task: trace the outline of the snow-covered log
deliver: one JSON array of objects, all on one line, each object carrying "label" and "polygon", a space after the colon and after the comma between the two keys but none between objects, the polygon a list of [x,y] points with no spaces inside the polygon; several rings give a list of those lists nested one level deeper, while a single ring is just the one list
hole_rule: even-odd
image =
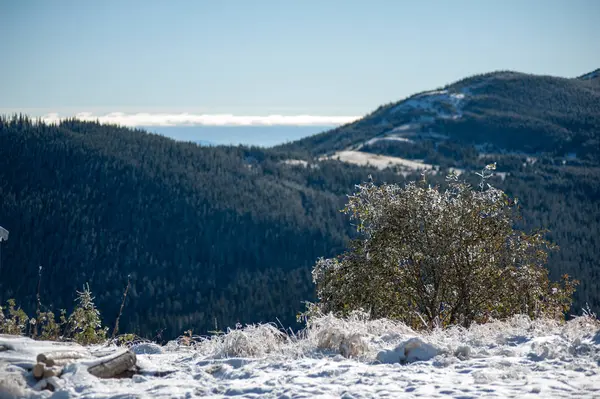
[{"label": "snow-covered log", "polygon": [[58,377],[62,374],[63,368],[59,366],[48,367],[46,364],[40,362],[35,365],[32,371],[35,378],[39,380],[43,378]]},{"label": "snow-covered log", "polygon": [[56,351],[43,353],[38,354],[36,359],[38,363],[44,363],[45,365],[50,367],[55,366],[63,366],[69,363],[75,362],[77,360],[89,357],[89,355],[80,351]]},{"label": "snow-covered log", "polygon": [[39,379],[43,378],[44,371],[45,367],[45,364],[41,363],[37,363],[33,368],[33,371],[32,371],[35,378],[39,380]]},{"label": "snow-covered log", "polygon": [[134,368],[136,364],[136,354],[129,350],[118,352],[112,355],[107,356],[94,360],[93,364],[88,367],[88,372],[93,375],[99,378],[111,378],[119,376]]}]

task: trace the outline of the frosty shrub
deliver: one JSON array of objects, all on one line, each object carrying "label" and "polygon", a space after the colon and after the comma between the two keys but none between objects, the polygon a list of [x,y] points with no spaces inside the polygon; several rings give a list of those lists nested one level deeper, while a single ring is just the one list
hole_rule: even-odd
[{"label": "frosty shrub", "polygon": [[95,306],[93,296],[87,284],[81,292],[77,291],[77,305],[68,319],[68,335],[72,336],[74,340],[83,345],[100,343],[106,340],[106,329],[101,326],[100,314]]},{"label": "frosty shrub", "polygon": [[501,191],[484,182],[496,165],[491,164],[482,170],[480,187],[473,187],[454,175],[449,176],[445,188],[429,186],[424,180],[401,186],[393,184],[376,185],[372,182],[357,186],[357,192],[351,196],[344,210],[356,224],[360,236],[343,255],[330,259],[319,259],[313,269],[313,279],[317,287],[320,311],[344,315],[362,308],[374,318],[385,317],[401,321],[414,328],[460,325],[467,327],[474,322],[482,323],[491,319],[504,319],[516,314],[525,314],[532,318],[545,317],[560,319],[569,308],[576,283],[564,275],[562,284],[550,282],[545,264],[551,244],[544,239],[542,232],[526,233],[514,228],[518,215],[517,204]]},{"label": "frosty shrub", "polygon": [[6,316],[2,307],[0,305],[0,333],[15,335],[22,335],[26,330],[29,318],[21,308],[17,307],[14,299],[7,299]]},{"label": "frosty shrub", "polygon": [[34,334],[33,338],[38,338],[44,340],[56,340],[60,339],[60,335],[61,327],[66,324],[66,320],[63,309],[61,314],[60,322],[57,324],[54,313],[50,311],[44,312],[38,312],[36,316],[36,323],[40,328],[40,332],[39,336]]}]

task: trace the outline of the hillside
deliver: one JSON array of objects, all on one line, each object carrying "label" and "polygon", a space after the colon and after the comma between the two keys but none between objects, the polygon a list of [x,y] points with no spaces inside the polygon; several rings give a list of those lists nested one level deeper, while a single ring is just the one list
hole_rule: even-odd
[{"label": "hillside", "polygon": [[[0,273],[0,301],[13,297],[31,313],[35,309],[38,266],[42,266],[41,298],[43,306],[55,310],[72,308],[75,291],[89,281],[106,324],[113,325],[127,279],[131,275],[132,287],[121,323],[121,330],[148,336],[174,337],[191,328],[199,332],[232,326],[237,322],[271,321],[277,317],[288,325],[294,323],[296,312],[304,308],[302,302],[315,296],[309,272],[317,256],[330,256],[342,249],[350,230],[338,211],[343,205],[345,193],[368,174],[377,172],[330,162],[313,169],[281,163],[278,154],[255,148],[231,147],[206,147],[183,143],[140,131],[75,121],[64,121],[60,126],[37,124],[26,118],[0,119],[0,218],[2,226],[10,230],[10,240],[2,244],[2,269]],[[399,179],[390,172],[387,179]]]},{"label": "hillside", "polygon": [[[395,156],[419,161],[425,164],[444,164],[448,166],[472,166],[475,153],[499,153],[514,152],[530,154],[544,154],[556,157],[576,157],[580,160],[600,164],[600,81],[597,70],[577,78],[564,78],[531,75],[513,72],[498,72],[470,77],[436,90],[419,93],[401,101],[382,106],[359,121],[280,147],[291,150],[305,151],[314,156],[333,155],[341,151],[356,151]],[[471,147],[473,151],[469,154],[464,150]]]}]

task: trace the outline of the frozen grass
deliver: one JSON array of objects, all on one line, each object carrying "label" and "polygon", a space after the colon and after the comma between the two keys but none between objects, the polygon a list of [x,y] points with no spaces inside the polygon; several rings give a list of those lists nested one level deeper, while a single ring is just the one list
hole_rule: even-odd
[{"label": "frozen grass", "polygon": [[175,341],[169,342],[166,346],[167,350],[171,351],[184,350],[193,351],[208,358],[217,359],[239,357],[250,357],[254,358],[263,357],[269,355],[284,355],[292,340],[291,336],[277,328],[273,323],[249,325],[243,327],[239,325],[234,329],[229,329],[225,334],[217,334],[210,336],[181,336]]},{"label": "frozen grass", "polygon": [[[309,357],[320,358],[339,355],[377,364],[380,352],[414,346],[417,337],[421,345],[430,345],[436,348],[436,355],[451,356],[459,359],[480,358],[489,356],[526,355],[533,359],[537,356],[547,358],[566,358],[578,353],[589,353],[597,351],[600,362],[600,323],[594,315],[584,314],[563,323],[553,320],[530,320],[527,316],[517,315],[506,321],[494,321],[481,325],[475,324],[469,328],[455,327],[424,332],[418,332],[401,323],[386,319],[371,320],[366,313],[355,312],[345,319],[330,315],[320,315],[309,320],[305,329],[296,334],[280,329],[274,324],[263,324],[240,326],[224,334],[207,337],[194,337],[171,342],[167,345],[168,351],[189,350],[208,358],[217,359],[243,357],[248,358],[282,357],[291,358]],[[516,353],[514,348],[525,342],[531,343],[529,353]]]},{"label": "frozen grass", "polygon": [[433,165],[423,163],[398,157],[380,155],[351,150],[343,150],[335,153],[329,157],[325,156],[321,157],[320,160],[333,159],[343,162],[366,166],[367,165],[375,167],[379,169],[384,169],[393,166],[399,166],[409,170],[429,170],[433,168]]}]

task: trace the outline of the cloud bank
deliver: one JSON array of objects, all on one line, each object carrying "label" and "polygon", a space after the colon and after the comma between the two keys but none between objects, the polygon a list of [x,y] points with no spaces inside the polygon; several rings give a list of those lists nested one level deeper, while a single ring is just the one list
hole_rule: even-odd
[{"label": "cloud bank", "polygon": [[181,113],[177,114],[169,113],[130,113],[114,112],[102,115],[95,115],[89,112],[82,112],[69,116],[62,116],[57,113],[50,113],[40,117],[45,123],[56,123],[66,118],[73,117],[86,121],[97,121],[101,123],[122,125],[131,127],[136,126],[321,126],[340,125],[355,121],[361,117],[355,116],[324,116],[304,115],[288,116],[280,115],[258,116],[243,116],[227,114],[201,114]]}]

